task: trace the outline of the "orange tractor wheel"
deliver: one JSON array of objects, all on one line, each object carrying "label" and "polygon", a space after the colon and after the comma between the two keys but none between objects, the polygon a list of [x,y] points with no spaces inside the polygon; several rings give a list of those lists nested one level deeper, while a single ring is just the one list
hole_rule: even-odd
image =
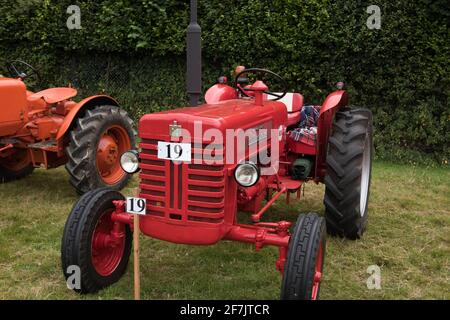
[{"label": "orange tractor wheel", "polygon": [[0,182],[6,182],[19,179],[29,175],[33,172],[34,169],[28,149],[17,149],[8,156],[4,158],[0,158]]},{"label": "orange tractor wheel", "polygon": [[133,128],[133,123],[126,112],[115,106],[98,106],[92,110],[88,110],[83,116],[77,119],[76,124],[70,135],[70,143],[66,150],[68,161],[66,165],[67,170],[71,176],[70,182],[76,189],[78,193],[82,194],[90,190],[103,187],[108,187],[117,190],[122,189],[127,183],[131,177],[122,170],[120,166],[120,158],[121,154],[128,150],[135,148],[135,132]]}]

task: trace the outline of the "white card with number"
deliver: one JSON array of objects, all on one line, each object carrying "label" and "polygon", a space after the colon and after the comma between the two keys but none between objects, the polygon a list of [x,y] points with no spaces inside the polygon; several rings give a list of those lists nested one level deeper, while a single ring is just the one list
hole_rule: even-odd
[{"label": "white card with number", "polygon": [[158,158],[161,159],[176,161],[185,162],[191,162],[191,143],[171,143],[160,141],[158,143]]},{"label": "white card with number", "polygon": [[146,213],[146,199],[142,198],[127,197],[126,200],[126,211],[127,213],[145,215]]}]

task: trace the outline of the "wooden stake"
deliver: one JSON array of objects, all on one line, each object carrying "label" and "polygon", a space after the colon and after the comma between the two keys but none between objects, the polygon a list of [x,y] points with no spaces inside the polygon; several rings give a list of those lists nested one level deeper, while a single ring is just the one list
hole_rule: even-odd
[{"label": "wooden stake", "polygon": [[139,248],[139,236],[140,232],[139,223],[139,216],[138,214],[134,214],[134,228],[133,237],[134,259],[134,299],[136,300],[140,300],[140,269]]}]

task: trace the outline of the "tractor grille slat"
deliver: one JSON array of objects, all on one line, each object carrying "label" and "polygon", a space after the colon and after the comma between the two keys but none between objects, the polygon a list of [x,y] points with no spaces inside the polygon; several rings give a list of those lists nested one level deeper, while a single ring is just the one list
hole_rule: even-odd
[{"label": "tractor grille slat", "polygon": [[157,202],[161,202],[163,203],[165,202],[165,198],[163,197],[154,196],[147,193],[143,190],[142,192],[141,190],[141,194],[148,200],[152,200]]},{"label": "tractor grille slat", "polygon": [[[155,205],[149,204],[147,205],[147,209],[153,210],[161,212],[164,212],[164,207],[159,205]],[[150,201],[151,203],[155,203],[154,201]],[[164,202],[161,202],[161,204],[164,204]]]},{"label": "tractor grille slat", "polygon": [[164,186],[166,186],[166,182],[164,173],[162,170],[162,175],[159,171],[155,172],[153,172],[147,171],[146,173],[142,173],[147,170],[143,169],[142,170],[140,176],[142,184],[145,180],[145,185]]},{"label": "tractor grille slat", "polygon": [[190,176],[197,176],[216,177],[223,177],[224,175],[223,171],[219,171],[207,170],[209,171],[203,170],[199,170],[189,169],[188,172]]},{"label": "tractor grille slat", "polygon": [[[147,181],[147,183],[142,185],[142,190],[153,190],[158,191],[165,192],[165,186],[159,186],[151,183],[154,181]],[[147,184],[149,185],[146,185]]]},{"label": "tractor grille slat", "polygon": [[162,166],[153,165],[142,163],[141,166],[141,168],[146,170],[153,171],[159,171],[163,172],[164,171],[164,167]]},{"label": "tractor grille slat", "polygon": [[222,198],[224,197],[224,193],[223,191],[219,192],[203,191],[198,191],[198,190],[193,192],[189,191],[188,190],[188,195],[198,196],[205,197],[218,198]]},{"label": "tractor grille slat", "polygon": [[[188,179],[188,185],[189,189],[190,189],[194,188],[194,186],[203,187],[205,187],[205,180],[200,180]],[[219,188],[223,186],[223,185],[222,181],[215,181],[217,182],[212,181],[208,181],[206,189],[207,188]]]},{"label": "tractor grille slat", "polygon": [[[220,223],[224,220],[225,204],[225,188],[226,176],[223,164],[217,164],[197,163],[196,154],[202,154],[203,150],[207,145],[203,144],[201,149],[197,143],[192,145],[192,164],[185,163],[177,165],[168,160],[157,159],[157,149],[158,139],[143,139],[140,145],[142,150],[140,154],[141,162],[140,166],[142,170],[140,174],[141,181],[140,185],[141,191],[140,196],[147,199],[147,214],[170,220],[178,220],[178,223],[187,222]],[[223,154],[223,149],[216,147],[212,153],[218,160]]]},{"label": "tractor grille slat", "polygon": [[140,156],[141,160],[151,160],[158,161],[161,160],[157,158],[157,152],[153,153],[155,154],[143,153],[141,150]]},{"label": "tractor grille slat", "polygon": [[203,198],[203,201],[191,201],[193,200],[188,201],[188,205],[191,206],[199,207],[204,208],[223,208],[224,206],[224,201],[217,202],[215,201],[211,201],[212,198],[201,197]]}]

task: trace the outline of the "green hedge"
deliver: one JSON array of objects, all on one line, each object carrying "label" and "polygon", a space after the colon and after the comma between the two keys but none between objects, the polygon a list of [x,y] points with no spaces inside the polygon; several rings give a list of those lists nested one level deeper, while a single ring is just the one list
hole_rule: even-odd
[{"label": "green hedge", "polygon": [[[353,104],[367,106],[373,111],[375,117],[377,153],[379,157],[411,162],[447,163],[450,157],[450,41],[449,25],[450,11],[447,0],[387,1],[276,0],[270,1],[200,0],[199,16],[204,33],[205,85],[211,84],[218,75],[230,72],[232,66],[237,64],[266,67],[284,76],[292,89],[303,93],[309,103],[320,103],[337,81],[345,81]],[[82,93],[102,90],[118,96],[121,103],[137,117],[144,113],[184,104],[184,69],[185,32],[188,21],[188,1],[163,0],[159,1],[142,0],[74,1],[22,0],[10,1],[0,0],[0,64],[13,57],[22,57],[39,66],[49,86],[72,82],[82,89]],[[66,8],[72,4],[80,5],[82,15],[82,29],[69,31],[66,26],[67,15]],[[369,30],[366,25],[368,14],[365,9],[372,4],[380,6],[382,15],[381,30]]]}]

